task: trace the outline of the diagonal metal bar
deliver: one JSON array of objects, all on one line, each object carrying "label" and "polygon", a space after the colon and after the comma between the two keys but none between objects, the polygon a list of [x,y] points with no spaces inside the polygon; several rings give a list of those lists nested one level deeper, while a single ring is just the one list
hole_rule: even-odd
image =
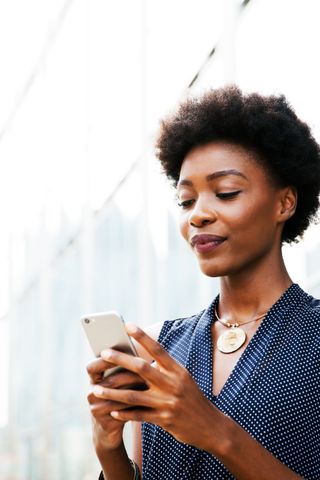
[{"label": "diagonal metal bar", "polygon": [[[202,64],[187,87],[187,91],[189,89],[196,83],[202,72],[205,68],[208,62],[209,62],[216,52],[219,41],[217,43],[211,50]],[[242,11],[243,10],[244,10],[250,2],[251,1],[252,3],[252,0],[243,0],[240,7]]]}]

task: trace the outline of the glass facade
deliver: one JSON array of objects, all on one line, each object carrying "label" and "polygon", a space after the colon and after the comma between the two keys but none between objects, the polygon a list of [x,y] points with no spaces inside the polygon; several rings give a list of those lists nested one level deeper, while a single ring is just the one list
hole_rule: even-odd
[{"label": "glass facade", "polygon": [[[297,108],[297,113],[312,125],[316,138],[320,138],[317,114],[319,73],[311,58],[316,58],[319,30],[313,27],[319,9],[318,2],[309,0],[307,7],[299,1],[252,0],[246,3],[235,0],[182,0],[170,1],[123,0],[115,2],[77,0],[24,3],[17,0],[12,7],[1,7],[0,30],[10,36],[16,57],[7,60],[0,99],[3,107],[0,114],[1,199],[0,210],[7,234],[0,244],[3,269],[0,275],[3,297],[0,302],[0,478],[4,480],[89,480],[97,478],[99,467],[93,451],[86,395],[88,384],[85,366],[91,356],[78,319],[88,311],[119,310],[125,318],[142,326],[168,318],[192,314],[205,307],[217,292],[217,281],[205,277],[199,273],[195,260],[179,235],[174,191],[160,174],[153,153],[153,142],[159,119],[189,92],[195,93],[233,81],[245,89],[266,92],[283,91]],[[319,225],[307,233],[304,244],[286,248],[285,253],[293,279],[315,295],[320,295]],[[14,22],[17,7],[23,9],[26,22],[16,25],[24,42],[14,41],[4,22]],[[129,427],[126,445],[131,448]],[[302,71],[305,77],[305,84],[298,78]]]}]

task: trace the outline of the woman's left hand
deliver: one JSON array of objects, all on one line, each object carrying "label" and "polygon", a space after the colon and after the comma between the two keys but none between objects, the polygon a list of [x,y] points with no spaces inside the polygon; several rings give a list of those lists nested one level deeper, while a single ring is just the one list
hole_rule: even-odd
[{"label": "woman's left hand", "polygon": [[144,331],[133,325],[127,325],[128,334],[136,340],[151,356],[156,361],[156,367],[139,357],[135,357],[113,350],[105,350],[100,354],[104,360],[123,367],[138,374],[148,384],[148,390],[142,391],[113,389],[97,385],[93,387],[93,394],[100,398],[132,405],[133,409],[121,410],[116,410],[110,413],[113,418],[123,421],[145,421],[158,425],[171,434],[179,441],[192,445],[198,448],[205,449],[212,435],[212,426],[210,419],[214,422],[214,418],[218,411],[204,395],[187,370],[175,361],[161,345],[150,337]]}]

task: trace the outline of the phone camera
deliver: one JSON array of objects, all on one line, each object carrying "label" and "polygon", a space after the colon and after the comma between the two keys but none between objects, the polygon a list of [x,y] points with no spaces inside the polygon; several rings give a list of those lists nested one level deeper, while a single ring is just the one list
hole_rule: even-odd
[{"label": "phone camera", "polygon": [[87,325],[88,324],[90,323],[90,319],[86,318],[85,317],[84,321]]}]

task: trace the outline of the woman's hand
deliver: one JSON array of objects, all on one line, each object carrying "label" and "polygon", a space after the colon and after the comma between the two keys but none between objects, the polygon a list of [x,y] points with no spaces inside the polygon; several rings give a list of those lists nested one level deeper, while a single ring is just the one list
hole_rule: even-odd
[{"label": "woman's hand", "polygon": [[[179,441],[201,448],[206,449],[210,434],[210,420],[214,418],[215,409],[199,388],[187,370],[176,362],[159,343],[155,341],[139,328],[127,325],[128,334],[143,346],[156,362],[153,366],[141,358],[135,357],[113,350],[104,350],[101,355],[104,360],[123,367],[138,375],[149,386],[147,391],[135,391],[131,389],[116,389],[100,384],[93,387],[94,395],[104,401],[108,402],[108,411],[113,419],[121,425],[128,420],[150,422],[158,425],[171,434]],[[130,410],[123,410],[122,405],[131,406]]]},{"label": "woman's hand", "polygon": [[119,421],[114,419],[110,414],[111,411],[116,410],[118,411],[126,408],[130,405],[121,402],[99,398],[93,393],[94,385],[110,389],[131,388],[143,388],[145,385],[142,379],[135,374],[126,370],[113,374],[108,377],[104,378],[104,372],[115,365],[100,358],[98,358],[88,364],[87,369],[91,382],[92,386],[88,394],[88,401],[90,405],[93,425],[93,438],[95,447],[97,451],[116,450],[122,443],[122,438],[124,425],[127,420]]}]

